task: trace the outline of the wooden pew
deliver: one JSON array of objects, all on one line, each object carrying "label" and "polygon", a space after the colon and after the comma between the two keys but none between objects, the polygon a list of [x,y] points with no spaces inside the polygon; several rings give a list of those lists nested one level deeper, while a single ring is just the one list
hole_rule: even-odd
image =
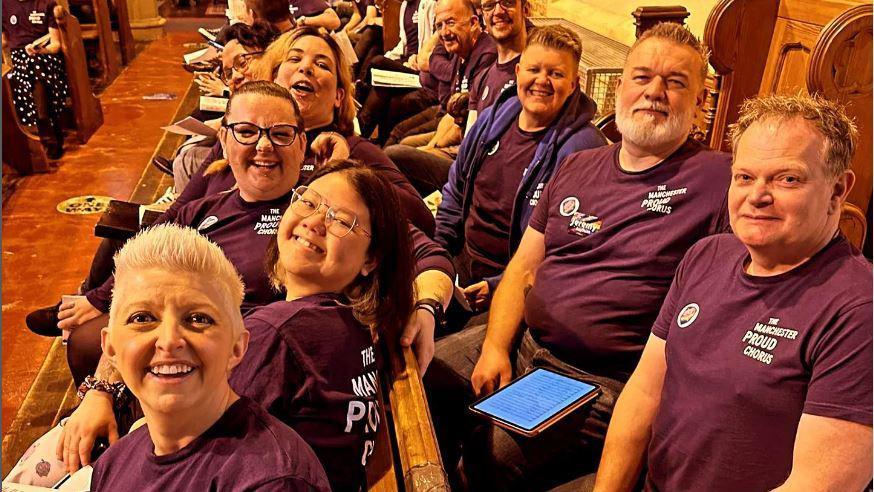
[{"label": "wooden pew", "polygon": [[[368,466],[369,491],[404,490],[408,492],[427,492],[449,490],[448,481],[441,458],[416,358],[410,349],[401,347],[398,340],[383,339],[379,347],[387,362],[380,389],[381,403],[387,417],[379,428],[391,441],[391,448],[385,445],[385,435],[381,443],[378,437],[376,449]],[[375,475],[379,476],[376,482],[369,481]],[[391,451],[391,459],[384,454]]]},{"label": "wooden pew", "polygon": [[49,171],[48,159],[39,138],[24,129],[19,120],[13,102],[11,84],[7,76],[12,69],[11,65],[7,63],[4,56],[4,63],[2,69],[2,89],[3,93],[2,112],[2,125],[3,143],[2,162],[13,167],[18,173],[25,175]]},{"label": "wooden pew", "polygon": [[398,17],[402,0],[384,0],[381,14],[383,18],[383,47],[385,52],[391,49],[398,43],[400,37],[400,31],[403,27],[400,24],[400,20]]},{"label": "wooden pew", "polygon": [[132,33],[132,29],[130,23],[128,0],[113,0],[116,7],[117,21],[117,32],[120,51],[123,64],[127,66],[132,62],[135,56],[135,42]]},{"label": "wooden pew", "polygon": [[85,144],[93,134],[103,123],[102,107],[98,98],[93,94],[88,74],[87,60],[81,36],[81,30],[77,19],[71,15],[65,6],[59,5],[55,7],[55,14],[61,35],[62,50],[64,54],[68,83],[73,106],[73,112],[76,129],[77,139],[80,144]]},{"label": "wooden pew", "polygon": [[[83,40],[97,40],[98,46],[98,56],[101,67],[101,74],[97,86],[104,87],[117,77],[121,70],[121,61],[119,53],[115,48],[115,43],[111,26],[110,12],[108,0],[91,0],[96,22],[95,24],[80,24],[81,36]],[[67,0],[58,1],[69,11],[69,5]]]},{"label": "wooden pew", "polygon": [[706,23],[704,39],[712,52],[711,63],[718,75],[717,104],[709,143],[714,148],[729,150],[726,138],[728,125],[737,120],[739,104],[746,98],[770,94],[816,93],[845,105],[848,115],[855,121],[861,135],[852,167],[857,177],[856,184],[849,197],[842,216],[842,231],[856,246],[861,247],[868,236],[864,211],[868,210],[872,195],[872,48],[872,6],[856,0],[834,0],[826,2],[814,0],[721,0],[713,9]]}]

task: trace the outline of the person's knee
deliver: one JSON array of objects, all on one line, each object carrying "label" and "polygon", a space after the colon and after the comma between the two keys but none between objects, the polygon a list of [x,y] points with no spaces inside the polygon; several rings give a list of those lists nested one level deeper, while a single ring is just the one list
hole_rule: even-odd
[{"label": "person's knee", "polygon": [[526,482],[524,473],[526,457],[518,440],[524,438],[514,436],[500,428],[490,424],[485,424],[476,428],[465,441],[463,451],[461,470],[465,481],[469,486],[471,490],[487,490],[504,491],[525,490],[531,484]]},{"label": "person's knee", "polygon": [[[95,322],[88,322],[71,331],[68,341],[67,350],[67,356],[68,364],[76,386],[82,383],[87,375],[93,375],[97,367],[102,351],[100,341],[100,331],[105,323]],[[94,321],[106,317],[97,317]]]}]

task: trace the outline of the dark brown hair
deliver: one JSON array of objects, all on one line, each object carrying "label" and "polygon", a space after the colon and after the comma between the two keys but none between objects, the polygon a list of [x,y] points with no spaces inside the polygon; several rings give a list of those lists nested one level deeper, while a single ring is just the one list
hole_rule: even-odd
[{"label": "dark brown hair", "polygon": [[223,27],[216,38],[216,42],[224,46],[229,42],[235,40],[244,47],[254,51],[264,51],[280,34],[278,30],[268,22],[260,20],[256,20],[251,26],[247,25],[242,22]]},{"label": "dark brown hair", "polygon": [[[413,291],[414,261],[408,223],[398,211],[400,207],[399,200],[393,186],[378,172],[354,160],[334,160],[317,169],[309,179],[308,184],[328,174],[341,173],[363,200],[369,211],[371,234],[368,256],[378,262],[375,270],[366,276],[360,275],[346,289],[344,293],[350,299],[356,318],[361,322],[376,329],[378,333],[397,338],[413,311],[414,295]],[[276,237],[271,240],[265,259],[267,270],[275,285],[280,279],[279,253]]]},{"label": "dark brown hair", "polygon": [[287,20],[291,17],[290,13],[288,0],[245,0],[246,6],[251,9],[256,20],[263,20],[268,22],[274,24]]}]

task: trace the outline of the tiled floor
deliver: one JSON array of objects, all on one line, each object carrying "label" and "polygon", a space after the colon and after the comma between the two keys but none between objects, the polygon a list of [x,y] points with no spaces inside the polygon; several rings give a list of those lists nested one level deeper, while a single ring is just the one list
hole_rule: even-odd
[{"label": "tiled floor", "polygon": [[56,204],[69,197],[89,194],[102,195],[125,199],[129,197],[163,132],[160,127],[169,124],[179,100],[161,101],[142,100],[143,95],[161,92],[172,93],[181,98],[190,84],[191,76],[180,67],[181,55],[193,49],[182,44],[202,41],[194,31],[169,33],[167,37],[150,43],[101,96],[105,122],[85,146],[77,146],[68,138],[68,150],[56,172],[22,178],[11,197],[4,197],[2,215],[2,431],[5,435],[50,346],[51,340],[31,334],[24,325],[24,317],[31,309],[56,303],[62,294],[74,293],[89,267],[91,256],[98,243],[92,232],[98,215],[72,216],[56,212]]}]

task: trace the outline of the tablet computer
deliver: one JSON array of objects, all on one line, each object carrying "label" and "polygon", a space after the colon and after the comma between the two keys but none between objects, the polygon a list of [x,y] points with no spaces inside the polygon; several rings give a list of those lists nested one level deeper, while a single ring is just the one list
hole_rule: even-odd
[{"label": "tablet computer", "polygon": [[474,403],[469,407],[472,412],[490,419],[503,428],[528,436],[535,436],[574,410],[597,397],[601,390],[597,385],[589,383],[543,368],[538,368],[511,382],[496,392]]}]

